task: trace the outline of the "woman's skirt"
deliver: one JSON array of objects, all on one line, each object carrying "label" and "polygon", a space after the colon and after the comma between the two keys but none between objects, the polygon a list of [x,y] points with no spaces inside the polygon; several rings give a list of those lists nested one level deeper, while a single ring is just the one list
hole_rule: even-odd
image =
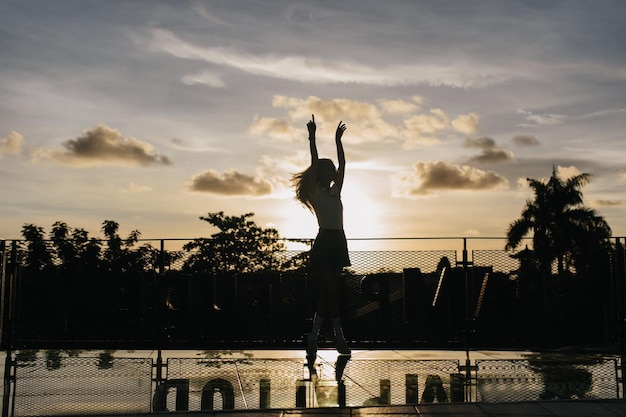
[{"label": "woman's skirt", "polygon": [[310,265],[316,266],[339,267],[351,266],[349,257],[346,238],[343,230],[325,229],[320,229],[310,252]]}]

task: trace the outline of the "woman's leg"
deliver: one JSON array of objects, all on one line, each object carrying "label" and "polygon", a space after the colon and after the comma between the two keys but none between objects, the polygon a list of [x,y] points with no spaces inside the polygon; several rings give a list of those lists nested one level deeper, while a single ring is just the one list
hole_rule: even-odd
[{"label": "woman's leg", "polygon": [[317,308],[317,312],[324,318],[328,318],[332,319],[339,316],[339,289],[338,282],[340,278],[341,268],[325,267],[318,267],[318,275],[320,282],[320,290]]},{"label": "woman's leg", "polygon": [[324,289],[323,268],[318,266],[314,266],[310,268],[312,273],[318,280],[319,286],[318,301],[317,299],[316,310],[314,315],[312,328],[307,339],[307,354],[314,355],[317,350],[317,339],[323,323],[327,315],[326,297],[325,296]]},{"label": "woman's leg", "polygon": [[339,314],[338,299],[338,289],[333,268],[317,266],[312,268],[312,271],[318,279],[319,289],[318,298],[312,328],[308,338],[311,349],[313,344],[317,344],[317,338],[322,325],[325,319],[333,319],[337,318]]},{"label": "woman's leg", "polygon": [[321,286],[320,301],[323,303],[319,305],[325,313],[323,317],[327,317],[331,319],[335,338],[335,344],[340,354],[350,354],[350,350],[346,344],[340,320],[340,296],[339,292],[341,275],[342,268],[330,267],[328,268],[323,268],[320,275],[321,281]]}]

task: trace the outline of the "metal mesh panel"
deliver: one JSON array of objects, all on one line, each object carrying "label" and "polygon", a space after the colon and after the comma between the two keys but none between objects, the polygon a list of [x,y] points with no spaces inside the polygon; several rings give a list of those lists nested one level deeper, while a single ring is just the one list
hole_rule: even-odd
[{"label": "metal mesh panel", "polygon": [[[459,360],[350,360],[345,368],[343,380],[346,388],[346,405],[351,406],[357,406],[377,404],[391,404],[395,405],[422,402],[448,402],[453,397],[450,392],[451,375],[458,375]],[[437,395],[438,381],[440,381],[445,393],[445,399],[441,392]],[[428,397],[434,389],[434,399]]]},{"label": "metal mesh panel", "polygon": [[493,402],[536,401],[534,400],[589,398],[604,399],[617,398],[617,392],[616,363],[615,359],[596,359],[591,363],[582,363],[576,359],[564,360],[531,361],[523,359],[517,360],[476,360],[477,372],[478,401]]},{"label": "metal mesh panel", "polygon": [[452,250],[434,250],[430,251],[350,251],[350,258],[352,265],[347,268],[355,274],[362,274],[380,272],[402,272],[403,269],[410,268],[419,268],[424,273],[432,272],[436,270],[439,263],[443,258],[447,258],[453,266],[456,262],[456,251]]},{"label": "metal mesh panel", "polygon": [[[305,406],[301,397],[304,377],[309,375],[302,359],[222,359],[168,358],[167,375],[161,390],[157,388],[152,398],[152,361],[148,359],[75,357],[63,358],[33,357],[30,361],[17,358],[15,363],[14,416],[71,415],[145,413],[151,412],[151,403],[160,405],[152,411],[242,409],[296,408]],[[492,402],[532,401],[546,399],[609,399],[618,397],[617,358],[538,354],[532,359],[493,360],[476,360],[476,401]],[[354,359],[345,364],[341,379],[345,393],[345,406],[386,405],[465,401],[466,382],[459,372],[459,360],[410,360]],[[320,387],[335,388],[335,365],[320,355],[316,364]],[[320,405],[320,397],[327,391],[323,389],[316,394]]]},{"label": "metal mesh panel", "polygon": [[[473,265],[478,266],[493,266],[495,272],[512,273],[516,273],[520,266],[520,259],[512,256],[524,256],[519,254],[525,251],[514,252],[501,250],[472,250]],[[558,271],[557,261],[554,260],[551,265],[551,272],[555,275]],[[570,265],[568,269],[572,272],[575,272],[574,268]]]},{"label": "metal mesh panel", "polygon": [[[198,410],[221,409],[229,403],[226,398],[232,396],[234,409],[285,408],[297,407],[296,401],[298,384],[306,374],[303,361],[297,360],[262,360],[258,359],[244,360],[206,360],[169,358],[167,377],[168,381],[183,380],[189,381],[189,399],[188,410]],[[353,406],[368,404],[405,404],[409,402],[449,402],[453,397],[451,390],[451,375],[458,375],[459,362],[452,360],[427,360],[423,361],[401,360],[350,360],[342,374],[346,393],[346,405]],[[334,364],[321,360],[316,365],[321,384],[334,381]],[[167,410],[176,410],[176,397],[170,394],[167,399]],[[270,400],[262,405],[262,383],[265,384]],[[208,405],[208,398],[204,391],[208,391],[213,400],[212,407]],[[462,388],[462,382],[456,386]],[[429,398],[431,391],[434,397]]]},{"label": "metal mesh panel", "polygon": [[[408,251],[349,251],[352,266],[347,268],[354,274],[363,274],[379,272],[400,272],[406,268],[419,268],[424,272],[434,272],[442,258],[447,258],[453,266],[456,262],[456,250],[410,250]],[[296,267],[306,265],[306,251],[288,250],[277,252],[272,255],[282,270],[287,270]],[[166,269],[180,270],[185,262],[195,251],[170,251],[166,260]],[[298,259],[301,263],[295,263]]]},{"label": "metal mesh panel", "polygon": [[[296,404],[296,381],[302,379],[304,374],[304,363],[300,360],[282,359],[278,360],[264,359],[236,360],[212,360],[181,358],[170,358],[167,362],[167,380],[184,379],[189,380],[189,411],[210,409],[206,393],[203,401],[203,391],[211,392],[208,396],[213,397],[213,409],[222,409],[227,403],[226,397],[232,394],[227,391],[231,390],[234,401],[234,409],[287,408],[294,408]],[[265,384],[264,389],[269,389],[269,403],[261,404],[261,384]],[[170,411],[175,409],[175,397],[171,394],[167,399],[167,407]]]},{"label": "metal mesh panel", "polygon": [[143,413],[150,412],[152,359],[143,358],[114,358],[109,362],[102,362],[102,358],[84,357],[61,358],[59,362],[51,363],[50,359],[38,357],[29,361],[17,361],[15,371],[15,383],[14,416],[69,415],[76,415],[114,413]]},{"label": "metal mesh panel", "polygon": [[517,270],[520,264],[519,260],[511,257],[514,253],[501,250],[476,250],[472,252],[473,266],[480,266],[493,267],[493,271],[496,272],[510,273]]},{"label": "metal mesh panel", "polygon": [[[59,266],[63,252],[49,242],[55,267],[41,271],[32,267],[26,241],[21,242],[14,274],[15,312],[10,344],[22,348],[84,347],[101,348],[135,347],[152,348],[157,341],[176,348],[293,347],[300,344],[315,310],[317,295],[316,278],[307,267],[307,242],[299,242],[297,250],[251,250],[230,263],[216,261],[209,251],[181,250],[189,239],[155,240],[126,248],[119,254],[107,250],[107,242],[103,241],[92,262],[68,262]],[[474,250],[468,265],[457,265],[457,252],[446,245],[457,246],[461,241],[441,240],[429,251],[434,240],[409,239],[393,242],[411,250],[379,251],[350,251],[352,266],[345,268],[342,277],[342,320],[353,345],[371,343],[387,346],[413,347],[427,343],[436,348],[460,341],[467,319],[475,320],[475,346],[501,346],[514,347],[614,343],[619,336],[615,318],[619,308],[616,270],[603,267],[598,274],[551,276],[539,273],[535,264],[517,253],[500,250]],[[60,299],[65,308],[57,308]],[[482,240],[473,244],[485,246]]]}]

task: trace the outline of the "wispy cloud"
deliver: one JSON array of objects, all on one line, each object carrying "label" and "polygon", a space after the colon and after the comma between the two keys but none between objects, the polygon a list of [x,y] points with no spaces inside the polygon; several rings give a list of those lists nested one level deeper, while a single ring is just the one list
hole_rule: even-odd
[{"label": "wispy cloud", "polygon": [[209,22],[214,25],[225,27],[231,26],[230,24],[217,16],[209,10],[204,3],[197,3],[192,6],[193,10],[197,12],[200,16]]},{"label": "wispy cloud", "polygon": [[599,110],[583,114],[583,115],[579,116],[579,118],[584,119],[600,117],[609,116],[613,116],[617,115],[624,114],[626,113],[626,108],[613,108],[611,109],[607,109]]},{"label": "wispy cloud", "polygon": [[622,207],[626,206],[626,201],[622,200],[608,200],[601,199],[597,200],[593,200],[591,203],[592,206],[603,207]]},{"label": "wispy cloud", "polygon": [[41,148],[35,151],[33,155],[34,160],[48,159],[68,166],[81,168],[88,167],[110,165],[145,166],[154,164],[167,165],[171,163],[168,157],[157,154],[153,146],[146,142],[130,137],[123,137],[120,132],[105,125],[98,125],[93,128],[87,130],[78,138],[68,140],[63,143],[64,150],[60,151],[48,148]]},{"label": "wispy cloud", "polygon": [[152,191],[153,188],[149,186],[144,185],[140,185],[133,182],[131,182],[128,186],[123,189],[123,192],[128,193],[140,193]]},{"label": "wispy cloud", "polygon": [[464,88],[481,87],[505,81],[514,77],[510,70],[498,67],[460,68],[456,65],[419,64],[374,67],[356,62],[325,59],[300,55],[254,54],[239,51],[230,47],[198,45],[182,39],[169,30],[154,29],[149,43],[152,50],[163,52],[182,59],[197,60],[233,68],[251,74],[305,83],[321,84],[338,83],[348,83],[387,86],[404,86],[424,84],[433,85],[445,85]]},{"label": "wispy cloud", "polygon": [[200,84],[207,85],[212,87],[219,88],[226,86],[220,75],[208,70],[204,70],[194,74],[189,74],[182,77],[181,81],[185,84],[189,85]]},{"label": "wispy cloud", "polygon": [[564,122],[567,117],[566,115],[553,113],[534,113],[534,112],[522,109],[518,109],[518,114],[521,114],[525,116],[524,118],[527,122],[519,124],[519,126],[526,127],[553,126],[560,125]]}]

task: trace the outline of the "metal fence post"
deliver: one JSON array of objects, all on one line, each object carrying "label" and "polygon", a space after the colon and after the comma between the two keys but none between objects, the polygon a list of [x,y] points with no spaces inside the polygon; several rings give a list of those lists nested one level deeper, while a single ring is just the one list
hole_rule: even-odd
[{"label": "metal fence post", "polygon": [[12,336],[14,332],[15,290],[17,270],[17,242],[13,241],[11,247],[10,261],[8,264],[6,254],[7,250],[6,243],[4,240],[0,242],[0,268],[2,313],[2,320],[0,332],[0,340],[6,356],[5,360],[3,380],[4,385],[3,389],[2,412],[2,417],[8,417],[10,412],[9,409],[11,404],[12,392],[14,381],[13,367],[15,363],[12,358],[13,354],[12,349]]},{"label": "metal fence post", "polygon": [[8,412],[10,393],[10,362],[11,354],[10,347],[7,347],[4,342],[5,338],[4,333],[6,329],[5,321],[7,320],[7,302],[6,291],[7,287],[6,278],[6,255],[5,257],[6,244],[6,240],[0,240],[0,279],[1,291],[2,321],[0,324],[0,337],[3,341],[2,345],[6,348],[5,352],[6,356],[5,361],[3,396],[2,407],[2,417],[8,417]]},{"label": "metal fence post", "polygon": [[626,398],[625,376],[626,372],[626,304],[624,301],[626,297],[626,283],[625,250],[621,243],[621,239],[616,237],[615,250],[616,254],[614,267],[616,291],[616,307],[618,324],[617,329],[619,335],[618,340],[620,349],[621,363],[621,377],[618,383],[621,383],[622,391],[622,398]]},{"label": "metal fence post", "polygon": [[470,337],[474,330],[473,315],[472,316],[473,304],[473,294],[470,274],[471,272],[469,267],[474,263],[468,259],[467,238],[463,238],[463,242],[462,261],[457,261],[457,266],[461,265],[464,271],[465,283],[465,322],[464,337],[466,357],[465,366],[460,366],[459,370],[465,372],[465,382],[466,386],[465,399],[466,402],[471,402],[472,398],[472,371],[476,369],[476,367],[471,365],[469,353],[470,349]]},{"label": "metal fence post", "polygon": [[158,304],[157,308],[158,320],[158,332],[157,334],[158,342],[156,372],[155,382],[158,387],[162,382],[162,370],[163,366],[162,357],[162,352],[161,352],[163,341],[166,335],[164,333],[165,329],[165,297],[166,293],[165,288],[165,256],[164,239],[160,239],[159,267],[159,272],[157,276],[158,284]]}]

